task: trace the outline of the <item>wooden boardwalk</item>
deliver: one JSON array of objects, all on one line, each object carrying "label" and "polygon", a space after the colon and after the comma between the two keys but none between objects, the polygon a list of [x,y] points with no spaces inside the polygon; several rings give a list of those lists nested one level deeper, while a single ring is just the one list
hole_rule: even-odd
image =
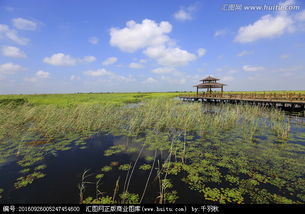
[{"label": "wooden boardwalk", "polygon": [[201,102],[220,103],[244,104],[248,104],[262,106],[268,106],[273,107],[282,108],[286,110],[299,111],[305,111],[305,94],[289,93],[221,93],[215,92],[217,93],[203,93],[196,95],[197,94],[179,95],[180,99],[187,101],[197,101]]}]

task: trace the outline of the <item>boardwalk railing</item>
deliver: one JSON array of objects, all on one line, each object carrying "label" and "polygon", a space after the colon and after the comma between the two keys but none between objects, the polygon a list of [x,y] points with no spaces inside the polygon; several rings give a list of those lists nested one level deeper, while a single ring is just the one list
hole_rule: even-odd
[{"label": "boardwalk railing", "polygon": [[223,93],[219,92],[207,93],[203,92],[205,93],[193,94],[181,94],[180,97],[201,98],[208,98],[215,99],[219,98],[222,99],[226,99],[251,100],[258,100],[287,101],[305,101],[305,94],[292,92],[282,93],[274,93],[266,92],[268,93],[262,92],[258,93],[254,92],[240,93],[235,93],[225,92]]}]

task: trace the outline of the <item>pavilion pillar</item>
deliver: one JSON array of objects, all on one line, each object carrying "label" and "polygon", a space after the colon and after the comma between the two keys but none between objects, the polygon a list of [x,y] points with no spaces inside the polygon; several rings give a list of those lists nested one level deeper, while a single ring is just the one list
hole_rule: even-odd
[{"label": "pavilion pillar", "polygon": [[196,87],[197,89],[196,93],[198,97],[198,86]]}]

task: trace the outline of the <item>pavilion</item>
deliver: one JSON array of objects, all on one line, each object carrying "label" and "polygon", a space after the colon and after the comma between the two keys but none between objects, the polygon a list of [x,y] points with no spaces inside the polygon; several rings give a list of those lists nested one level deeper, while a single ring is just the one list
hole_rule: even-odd
[{"label": "pavilion", "polygon": [[192,87],[196,87],[197,89],[197,96],[198,94],[198,90],[202,88],[206,88],[208,93],[212,93],[212,87],[213,89],[216,88],[221,88],[221,92],[223,92],[223,87],[227,85],[222,83],[216,82],[219,80],[221,80],[210,76],[207,77],[201,80],[199,80],[203,82],[199,84]]}]

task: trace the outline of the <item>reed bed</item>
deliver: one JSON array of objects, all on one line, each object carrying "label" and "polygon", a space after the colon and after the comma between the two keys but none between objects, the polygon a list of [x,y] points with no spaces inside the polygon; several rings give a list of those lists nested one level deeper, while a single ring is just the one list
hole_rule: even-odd
[{"label": "reed bed", "polygon": [[110,132],[115,131],[132,136],[136,136],[144,133],[149,130],[158,133],[164,132],[172,135],[185,133],[195,131],[203,133],[217,133],[237,127],[245,127],[255,129],[260,122],[260,126],[270,127],[280,137],[287,137],[289,130],[289,121],[285,120],[284,112],[274,109],[264,109],[255,106],[241,105],[220,105],[218,111],[211,113],[207,113],[200,103],[190,104],[186,104],[176,100],[162,99],[153,99],[132,108],[127,108],[114,104],[82,104],[73,106],[43,105],[27,105],[27,104],[16,106],[6,105],[0,107],[0,139],[20,140],[25,134],[34,138],[49,140],[66,137],[72,135],[87,135],[103,131]]},{"label": "reed bed", "polygon": [[[259,184],[271,183],[279,189],[283,186],[289,188],[292,193],[299,192],[296,201],[302,201],[304,196],[302,192],[304,179],[300,179],[305,161],[293,151],[304,152],[303,147],[288,144],[291,130],[291,122],[281,110],[262,108],[257,106],[224,104],[213,107],[213,111],[207,106],[197,103],[188,103],[166,98],[148,99],[130,108],[114,103],[101,104],[55,105],[34,105],[26,103],[18,105],[6,104],[0,106],[0,151],[1,157],[8,158],[10,152],[25,157],[18,162],[21,167],[29,167],[41,160],[41,153],[50,152],[54,148],[64,150],[68,149],[69,143],[65,139],[78,139],[102,132],[131,136],[135,141],[112,148],[106,152],[108,156],[127,150],[136,145],[139,149],[134,150],[139,152],[135,163],[129,163],[123,192],[119,192],[120,178],[115,184],[112,196],[102,195],[100,188],[104,174],[98,174],[98,180],[96,184],[96,197],[85,197],[85,186],[88,176],[84,172],[80,187],[80,203],[141,203],[151,180],[158,181],[160,189],[156,202],[161,203],[174,203],[179,197],[171,180],[171,176],[184,172],[183,182],[187,183],[190,189],[198,191],[203,195],[204,200],[213,201],[221,203],[243,203],[245,198],[250,198],[254,202],[270,202],[283,203],[292,201],[277,193],[264,193]],[[154,153],[152,166],[147,174],[146,182],[140,195],[132,193],[131,179],[135,177],[137,163],[146,150]],[[44,175],[36,174],[23,177],[17,182],[18,186],[25,186]],[[30,149],[26,142],[46,142],[46,146],[41,148],[39,152]],[[102,172],[112,171],[110,167],[104,166]],[[293,166],[293,160],[300,160],[298,165]],[[294,181],[294,184],[287,184],[288,180]],[[47,146],[52,141],[52,149]],[[224,187],[215,188],[216,184]],[[293,173],[287,173],[289,168]],[[241,173],[245,179],[240,178]],[[150,178],[154,175],[155,179]]]}]

